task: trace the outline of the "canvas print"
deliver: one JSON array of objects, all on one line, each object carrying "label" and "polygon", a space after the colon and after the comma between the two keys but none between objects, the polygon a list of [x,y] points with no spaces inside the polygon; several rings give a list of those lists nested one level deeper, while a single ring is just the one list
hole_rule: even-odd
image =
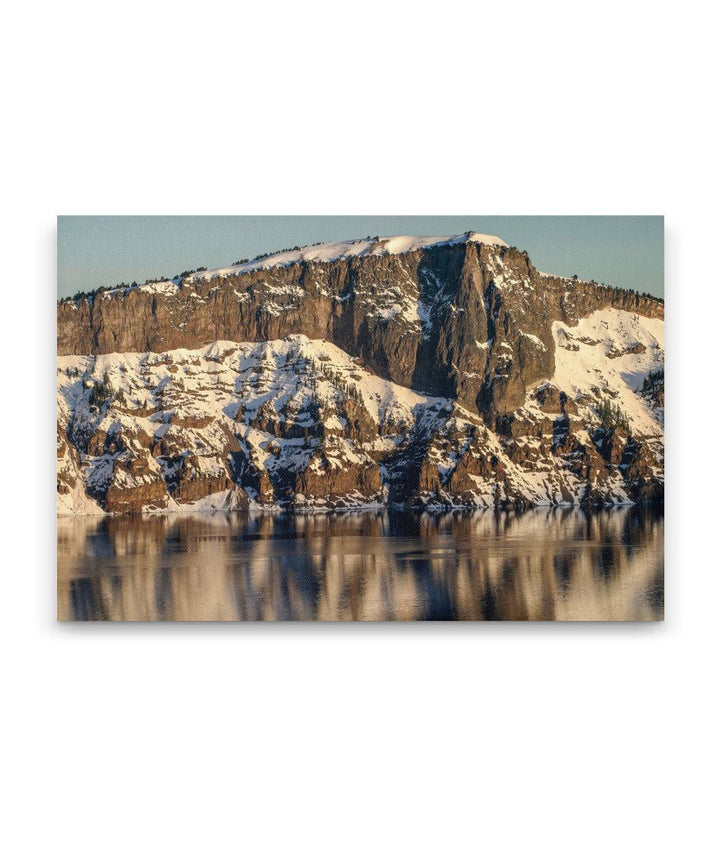
[{"label": "canvas print", "polygon": [[352,621],[435,620],[644,621],[663,618],[664,368],[663,220],[657,217],[59,217],[58,226],[57,375],[57,465],[58,617],[62,620],[137,621]]}]

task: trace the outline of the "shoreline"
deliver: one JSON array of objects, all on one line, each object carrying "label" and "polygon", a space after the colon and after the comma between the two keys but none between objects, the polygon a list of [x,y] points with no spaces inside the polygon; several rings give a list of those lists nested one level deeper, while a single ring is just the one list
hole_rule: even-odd
[{"label": "shoreline", "polygon": [[586,512],[595,512],[634,507],[645,508],[664,509],[664,502],[642,502],[629,501],[625,502],[591,503],[539,503],[517,506],[512,504],[492,506],[433,504],[422,506],[399,504],[367,504],[333,508],[298,506],[260,506],[243,509],[237,508],[195,508],[191,506],[169,509],[151,509],[128,513],[103,511],[86,513],[56,513],[56,520],[96,518],[134,519],[152,516],[161,517],[169,517],[173,515],[195,515],[210,516],[218,514],[232,514],[250,516],[267,514],[278,515],[286,514],[299,515],[330,515],[378,511],[439,514],[455,512],[506,512],[524,513],[537,509],[579,510]]}]

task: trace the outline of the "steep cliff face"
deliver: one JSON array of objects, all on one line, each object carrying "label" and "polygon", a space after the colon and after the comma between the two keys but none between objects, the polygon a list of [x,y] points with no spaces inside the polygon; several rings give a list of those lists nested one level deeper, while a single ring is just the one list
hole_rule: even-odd
[{"label": "steep cliff face", "polygon": [[352,355],[362,357],[374,371],[396,383],[432,394],[454,397],[490,418],[520,407],[529,384],[553,373],[552,321],[572,323],[598,309],[612,306],[654,318],[663,317],[663,302],[623,291],[538,273],[525,253],[489,236],[466,236],[406,250],[407,239],[388,239],[339,245],[340,257],[326,260],[310,257],[287,262],[285,254],[182,280],[108,292],[93,298],[61,303],[58,308],[58,355],[97,354],[197,348],[218,340],[249,342],[275,340],[298,332],[312,339],[325,338]]},{"label": "steep cliff face", "polygon": [[657,390],[663,359],[663,302],[628,292],[537,272],[525,253],[488,236],[467,235],[439,240],[396,238],[308,248],[169,282],[115,290],[58,306],[58,411],[59,509],[122,511],[199,504],[246,508],[249,502],[332,506],[386,501],[485,505],[658,499],[662,492],[662,403]]}]

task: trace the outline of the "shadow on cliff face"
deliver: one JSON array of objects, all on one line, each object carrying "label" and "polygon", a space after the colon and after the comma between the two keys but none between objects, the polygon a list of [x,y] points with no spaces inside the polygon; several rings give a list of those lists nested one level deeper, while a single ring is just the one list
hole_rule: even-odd
[{"label": "shadow on cliff face", "polygon": [[[457,362],[465,345],[463,340],[456,346],[454,341],[458,324],[452,318],[451,305],[457,300],[461,287],[467,245],[422,251],[417,269],[418,301],[418,314],[421,320],[422,333],[417,349],[411,384],[413,388],[438,396],[454,398],[457,394],[457,381],[451,368],[453,361]],[[473,324],[483,325],[483,319],[474,319]]]}]

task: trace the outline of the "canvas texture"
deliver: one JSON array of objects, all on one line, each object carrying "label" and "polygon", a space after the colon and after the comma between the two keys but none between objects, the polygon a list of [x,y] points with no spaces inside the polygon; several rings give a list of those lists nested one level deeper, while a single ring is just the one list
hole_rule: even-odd
[{"label": "canvas texture", "polygon": [[[139,272],[130,282],[118,281],[109,262],[108,281],[80,289],[61,271],[57,309],[57,445],[58,617],[62,620],[161,621],[660,620],[663,616],[664,378],[664,305],[660,282],[648,276],[646,288],[619,287],[584,274],[543,272],[510,235],[473,230],[428,235],[357,235],[351,217],[336,226],[349,237],[287,246],[270,245],[268,218],[236,218],[238,234],[252,233],[261,255],[144,277],[155,251],[169,252],[157,237],[158,227],[186,234],[193,222],[148,217],[134,258],[131,250],[123,268]],[[82,270],[84,246],[98,233],[74,218],[59,218],[59,258]],[[656,248],[641,246],[626,272],[610,241],[603,251],[603,268],[629,279],[662,259],[662,218]],[[594,226],[556,218],[553,246],[564,252],[576,230]],[[287,235],[312,233],[312,219],[294,218]],[[124,228],[123,218],[103,218],[109,235]],[[177,268],[190,263],[177,249]],[[534,217],[522,227],[532,236]]]}]

